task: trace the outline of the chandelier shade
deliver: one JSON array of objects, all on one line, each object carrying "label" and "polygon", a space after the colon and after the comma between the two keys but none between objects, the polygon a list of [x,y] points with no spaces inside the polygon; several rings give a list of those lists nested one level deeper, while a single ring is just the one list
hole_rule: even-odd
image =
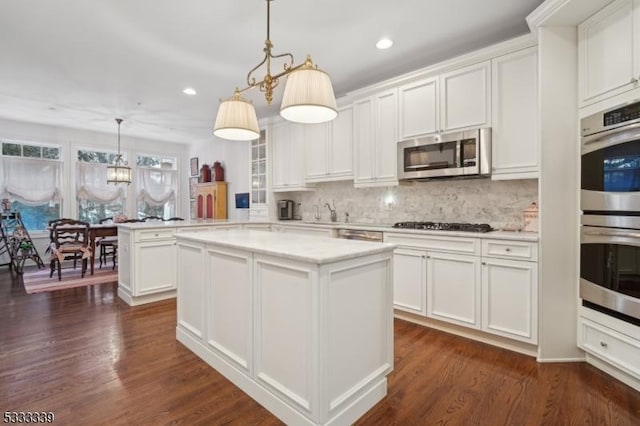
[{"label": "chandelier shade", "polygon": [[114,165],[107,165],[107,183],[111,183],[118,184],[123,183],[130,184],[132,181],[132,171],[127,162],[123,160],[122,155],[120,151],[120,126],[123,120],[119,118],[115,118],[118,125],[118,153]]},{"label": "chandelier shade", "polygon": [[281,106],[280,115],[287,120],[300,123],[310,124],[321,123],[333,120],[337,117],[337,107],[330,77],[326,72],[306,66],[292,72],[288,75]]},{"label": "chandelier shade", "polygon": [[[303,64],[294,65],[294,59],[290,53],[278,54],[272,54],[273,44],[270,38],[270,4],[272,0],[267,0],[267,35],[263,50],[264,56],[261,62],[249,71],[246,79],[247,85],[244,89],[236,89],[232,98],[221,101],[214,126],[214,135],[221,138],[233,140],[254,140],[259,138],[259,128],[255,109],[252,104],[240,98],[240,94],[250,89],[258,88],[264,95],[268,105],[272,103],[274,91],[280,83],[281,78],[287,78],[286,85],[280,111],[281,116],[287,120],[305,124],[327,122],[337,117],[337,111],[335,97],[329,75],[313,66],[310,55]],[[272,75],[271,68],[272,60],[284,60],[283,71]],[[254,75],[262,66],[266,66],[266,74],[259,81]]]},{"label": "chandelier shade", "polygon": [[222,101],[219,107],[214,126],[214,135],[223,139],[234,140],[253,140],[258,139],[260,135],[257,117],[254,106],[248,101],[240,97],[237,91],[232,98]]}]

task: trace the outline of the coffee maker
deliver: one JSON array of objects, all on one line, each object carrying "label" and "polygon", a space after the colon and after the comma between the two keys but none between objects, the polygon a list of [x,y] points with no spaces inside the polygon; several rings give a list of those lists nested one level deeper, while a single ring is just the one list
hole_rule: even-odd
[{"label": "coffee maker", "polygon": [[277,202],[278,212],[278,220],[292,220],[294,215],[294,202],[291,200],[281,200]]}]

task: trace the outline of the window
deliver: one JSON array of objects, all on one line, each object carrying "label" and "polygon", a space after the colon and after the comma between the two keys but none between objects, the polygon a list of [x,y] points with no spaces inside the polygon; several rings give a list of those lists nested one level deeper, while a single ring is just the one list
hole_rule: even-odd
[{"label": "window", "polygon": [[117,153],[88,150],[78,150],[77,155],[78,161],[76,169],[76,196],[78,203],[78,219],[91,223],[97,223],[102,219],[125,213],[126,199],[125,186],[107,184],[106,168],[107,164],[115,164]]},{"label": "window", "polygon": [[266,142],[265,131],[261,130],[259,139],[252,141],[251,168],[251,180],[252,184],[251,201],[252,205],[266,203],[266,184]]},{"label": "window", "polygon": [[177,162],[175,158],[166,158],[158,156],[146,155],[138,155],[136,164],[138,177],[136,180],[137,194],[136,205],[138,218],[142,218],[148,216],[157,216],[167,219],[176,216],[176,204],[178,183],[176,166]]},{"label": "window", "polygon": [[0,198],[12,200],[12,210],[20,212],[26,227],[30,231],[38,231],[45,230],[50,220],[59,218],[61,214],[62,190],[62,164],[60,160],[61,150],[59,146],[51,146],[40,144],[2,141],[2,153],[0,157]]}]

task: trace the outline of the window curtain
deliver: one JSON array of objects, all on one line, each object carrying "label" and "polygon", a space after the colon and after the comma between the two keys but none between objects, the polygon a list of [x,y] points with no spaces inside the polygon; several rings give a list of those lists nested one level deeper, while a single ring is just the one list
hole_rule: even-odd
[{"label": "window curtain", "polygon": [[25,205],[32,206],[38,206],[52,202],[57,203],[62,202],[62,162],[54,160],[36,159],[9,157],[0,157],[0,198],[7,198],[14,199]]},{"label": "window curtain", "polygon": [[122,185],[107,184],[107,165],[98,163],[77,162],[76,185],[76,196],[81,201],[92,201],[102,203],[107,203],[112,202],[120,198],[124,199],[125,195],[125,189]]},{"label": "window curtain", "polygon": [[155,206],[161,206],[167,203],[175,203],[177,190],[177,177],[178,175],[176,170],[167,170],[151,168],[138,168],[137,173],[138,177],[137,182],[138,193],[137,197],[139,201],[142,201]]}]

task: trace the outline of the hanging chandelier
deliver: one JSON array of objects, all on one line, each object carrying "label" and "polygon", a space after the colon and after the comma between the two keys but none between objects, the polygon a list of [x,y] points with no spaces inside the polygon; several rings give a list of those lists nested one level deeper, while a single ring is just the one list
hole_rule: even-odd
[{"label": "hanging chandelier", "polygon": [[118,152],[115,163],[114,165],[107,165],[107,183],[115,183],[113,184],[125,183],[130,184],[132,181],[132,173],[131,169],[127,164],[127,162],[122,159],[122,155],[120,151],[120,126],[123,120],[124,119],[116,118],[115,120],[118,125]]},{"label": "hanging chandelier", "polygon": [[[280,111],[280,115],[287,120],[306,124],[327,122],[333,120],[337,115],[336,103],[330,77],[327,73],[315,67],[309,55],[303,64],[294,65],[294,59],[290,53],[272,55],[273,44],[270,38],[270,4],[272,0],[267,0],[267,34],[264,50],[264,59],[247,74],[247,86],[242,89],[236,88],[232,97],[221,101],[214,127],[214,135],[223,139],[238,140],[251,140],[258,139],[260,135],[257,117],[253,103],[241,97],[241,93],[256,87],[264,93],[266,101],[270,105],[273,99],[273,91],[279,84],[281,78],[287,76],[287,80]],[[286,58],[282,72],[271,75],[271,60],[280,58]],[[262,65],[266,65],[266,75],[258,82],[253,75]]]}]

